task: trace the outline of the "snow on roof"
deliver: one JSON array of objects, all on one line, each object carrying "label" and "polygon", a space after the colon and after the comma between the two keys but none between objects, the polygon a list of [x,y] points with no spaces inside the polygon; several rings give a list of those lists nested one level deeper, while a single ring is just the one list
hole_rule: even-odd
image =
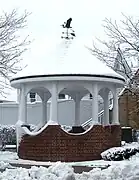
[{"label": "snow on roof", "polygon": [[12,78],[13,79],[17,78],[30,76],[45,75],[73,75],[77,74],[80,75],[92,75],[108,76],[116,78],[122,78],[124,81],[124,78],[95,57],[94,57],[84,44],[79,40],[80,41],[74,39],[71,43],[65,40],[61,40],[61,43],[57,45],[54,51],[48,55],[44,59],[40,59],[32,64],[30,64],[24,69]]}]

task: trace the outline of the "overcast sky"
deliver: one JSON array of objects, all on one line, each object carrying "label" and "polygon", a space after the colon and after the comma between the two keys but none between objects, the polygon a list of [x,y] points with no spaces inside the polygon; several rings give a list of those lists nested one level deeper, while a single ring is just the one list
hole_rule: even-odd
[{"label": "overcast sky", "polygon": [[73,17],[72,26],[76,32],[77,36],[83,39],[92,39],[96,36],[101,38],[105,38],[104,35],[104,30],[102,26],[103,21],[106,17],[119,20],[122,18],[121,12],[126,14],[135,16],[139,16],[138,8],[139,8],[139,0],[5,0],[1,0],[1,4],[0,7],[1,11],[5,11],[10,12],[14,8],[19,8],[19,12],[23,12],[26,8],[27,11],[32,13],[28,19],[28,27],[25,32],[30,35],[30,38],[34,40],[30,47],[31,51],[29,51],[24,59],[27,62],[37,60],[38,58],[45,57],[45,54],[54,46],[55,42],[59,39],[61,35],[62,29],[60,25],[70,17]]},{"label": "overcast sky", "polygon": [[85,41],[89,39],[91,40],[96,37],[98,37],[102,39],[105,38],[104,34],[104,30],[102,26],[103,21],[106,17],[118,20],[122,18],[121,11],[125,14],[134,16],[139,18],[139,0],[5,0],[1,0],[0,5],[0,12],[4,11],[9,12],[14,8],[18,8],[20,14],[26,9],[27,11],[32,13],[28,18],[28,26],[24,32],[27,36],[28,33],[30,35],[30,39],[34,39],[33,43],[30,46],[30,50],[24,56],[24,62],[28,64],[29,63],[37,61],[41,58],[45,58],[46,54],[55,46],[55,42],[57,42],[61,36],[62,29],[60,25],[70,17],[74,20],[72,22],[72,26],[76,32],[76,35],[80,38],[84,39]]}]

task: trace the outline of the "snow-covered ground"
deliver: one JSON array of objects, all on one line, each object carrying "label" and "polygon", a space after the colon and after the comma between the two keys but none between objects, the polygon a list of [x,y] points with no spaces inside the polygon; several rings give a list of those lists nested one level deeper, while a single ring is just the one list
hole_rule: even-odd
[{"label": "snow-covered ground", "polygon": [[[118,161],[106,161],[102,160],[98,161],[84,162],[64,163],[58,162],[54,163],[48,162],[43,162],[27,161],[19,159],[16,153],[8,152],[0,152],[0,169],[4,169],[7,167],[5,171],[0,173],[0,180],[53,180],[139,180],[139,153],[138,153],[128,160]],[[95,168],[89,172],[84,172],[81,174],[74,173],[74,168],[73,170],[72,165],[76,166],[77,165],[95,166],[97,167],[107,165],[109,164],[110,165],[107,169]],[[14,162],[15,163],[32,164],[35,166],[33,166],[29,169],[21,168],[23,167],[17,168],[13,168],[7,163],[9,162],[10,163]],[[35,165],[45,165],[52,165],[48,168],[42,167],[43,166],[37,167]],[[133,144],[129,146],[137,146],[137,144],[133,143]]]}]

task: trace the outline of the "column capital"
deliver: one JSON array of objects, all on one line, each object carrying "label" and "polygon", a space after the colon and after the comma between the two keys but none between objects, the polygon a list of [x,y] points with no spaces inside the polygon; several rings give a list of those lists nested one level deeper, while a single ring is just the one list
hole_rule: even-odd
[{"label": "column capital", "polygon": [[98,91],[98,84],[96,83],[92,85],[92,90],[93,92]]},{"label": "column capital", "polygon": [[105,88],[101,89],[99,93],[100,95],[103,99],[107,99],[107,97],[109,94],[110,90],[108,88]]},{"label": "column capital", "polygon": [[25,96],[27,96],[28,90],[28,89],[25,84],[22,84],[20,89],[21,93],[23,92]]},{"label": "column capital", "polygon": [[40,97],[42,101],[43,102],[47,102],[48,100],[51,96],[52,95],[45,92],[37,92],[37,93]]},{"label": "column capital", "polygon": [[74,93],[76,94],[72,94],[71,96],[74,101],[81,101],[81,100],[83,96],[79,93]]}]

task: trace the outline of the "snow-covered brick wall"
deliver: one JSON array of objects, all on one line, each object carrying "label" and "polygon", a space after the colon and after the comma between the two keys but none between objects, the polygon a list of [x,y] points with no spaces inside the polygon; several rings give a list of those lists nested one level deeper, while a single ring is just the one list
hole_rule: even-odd
[{"label": "snow-covered brick wall", "polygon": [[49,126],[48,126],[36,136],[29,135],[30,136],[22,136],[22,138],[20,142],[18,150],[18,154],[21,159],[25,159],[39,161],[54,161],[52,162],[59,161],[67,162],[78,161],[84,161],[97,160],[101,158],[100,154],[105,150],[112,147],[116,147],[120,146],[121,140],[121,127],[118,125],[105,126],[99,125],[95,125],[85,133],[79,134],[81,135],[75,134],[70,134],[66,133],[62,130],[60,126],[56,125],[51,125]]}]

